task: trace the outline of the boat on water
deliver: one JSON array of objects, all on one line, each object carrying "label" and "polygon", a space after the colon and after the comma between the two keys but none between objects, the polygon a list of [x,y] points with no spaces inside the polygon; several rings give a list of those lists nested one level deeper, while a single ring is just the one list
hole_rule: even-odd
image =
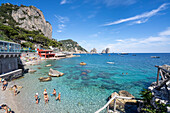
[{"label": "boat on water", "polygon": [[114,64],[114,62],[106,62],[109,64]]},{"label": "boat on water", "polygon": [[120,55],[128,55],[128,53],[120,53]]},{"label": "boat on water", "polygon": [[86,63],[85,62],[81,62],[80,65],[86,65]]},{"label": "boat on water", "polygon": [[158,56],[151,56],[151,58],[161,58]]}]

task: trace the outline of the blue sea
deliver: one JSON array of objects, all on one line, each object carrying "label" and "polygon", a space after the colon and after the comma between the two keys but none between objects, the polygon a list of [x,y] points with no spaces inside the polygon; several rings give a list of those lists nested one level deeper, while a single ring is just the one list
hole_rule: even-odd
[{"label": "blue sea", "polygon": [[[25,113],[61,113],[93,113],[107,103],[107,98],[114,92],[118,92],[121,90],[125,90],[127,91],[136,97],[140,98],[140,92],[143,88],[147,88],[151,83],[156,81],[156,77],[157,69],[154,65],[162,65],[166,64],[170,65],[170,53],[136,53],[134,57],[133,54],[124,55],[110,54],[101,54],[103,55],[95,54],[81,54],[80,57],[76,57],[57,60],[51,60],[43,61],[38,65],[29,67],[38,71],[32,74],[30,73],[25,74],[24,78],[13,81],[18,85],[25,87],[21,91],[19,95],[17,96],[18,100],[18,106],[25,109],[20,110]],[[38,78],[43,77],[48,77],[48,73],[50,68],[52,68],[61,72],[65,73],[64,76],[56,78],[52,78],[52,81],[46,82],[39,82]],[[61,91],[61,102],[55,100],[55,97],[51,96],[50,95],[55,87],[57,93]],[[43,92],[46,88],[49,96],[49,103],[45,104],[43,97]],[[41,99],[38,105],[35,104],[34,94],[38,92]],[[80,62],[84,62],[88,64],[84,66],[79,65]],[[158,56],[161,58],[152,58],[149,56]],[[44,67],[48,64],[52,64],[52,67]],[[114,62],[114,64],[109,64],[106,62]],[[39,66],[42,69],[38,69]]]}]

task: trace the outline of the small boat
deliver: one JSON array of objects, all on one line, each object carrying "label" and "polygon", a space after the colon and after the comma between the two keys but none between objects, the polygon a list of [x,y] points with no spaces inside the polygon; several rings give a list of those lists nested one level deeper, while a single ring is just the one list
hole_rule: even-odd
[{"label": "small boat", "polygon": [[59,77],[64,75],[65,74],[56,70],[53,70],[51,67],[49,71],[49,76],[54,77]]},{"label": "small boat", "polygon": [[120,55],[128,55],[128,53],[120,53]]},{"label": "small boat", "polygon": [[161,58],[158,56],[151,56],[151,58]]},{"label": "small boat", "polygon": [[53,65],[49,64],[44,67],[49,67]]},{"label": "small boat", "polygon": [[80,65],[86,65],[86,63],[82,62],[81,61]]},{"label": "small boat", "polygon": [[134,56],[136,56],[136,54],[131,55]]},{"label": "small boat", "polygon": [[109,64],[114,64],[114,62],[106,62]]},{"label": "small boat", "polygon": [[40,82],[52,81],[51,80],[53,79],[50,77],[41,77],[39,78]]}]

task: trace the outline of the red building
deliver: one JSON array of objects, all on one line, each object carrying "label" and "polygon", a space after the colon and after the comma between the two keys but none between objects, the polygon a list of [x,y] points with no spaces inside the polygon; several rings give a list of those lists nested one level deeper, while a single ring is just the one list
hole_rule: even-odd
[{"label": "red building", "polygon": [[44,50],[40,49],[42,50],[38,49],[37,48],[38,54],[41,58],[42,57],[48,58],[53,57],[55,57],[55,53],[51,53],[54,51],[50,50]]}]

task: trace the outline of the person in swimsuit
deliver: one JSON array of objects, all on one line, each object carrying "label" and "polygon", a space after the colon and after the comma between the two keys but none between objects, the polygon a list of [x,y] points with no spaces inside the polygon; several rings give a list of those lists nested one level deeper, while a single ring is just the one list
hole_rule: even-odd
[{"label": "person in swimsuit", "polygon": [[2,106],[1,104],[1,109],[4,109],[5,111],[5,113],[12,113],[11,109],[5,104],[3,104]]},{"label": "person in swimsuit", "polygon": [[48,99],[49,101],[48,96],[46,89],[44,89],[44,94],[43,92],[44,96],[45,103],[48,103]]},{"label": "person in swimsuit", "polygon": [[48,94],[47,93],[45,94],[44,95],[45,104],[48,103],[49,99],[48,98]]},{"label": "person in swimsuit", "polygon": [[35,95],[36,104],[40,103],[39,102],[39,97],[37,92]]},{"label": "person in swimsuit", "polygon": [[55,97],[56,95],[56,91],[57,90],[53,89],[53,93],[52,93]]},{"label": "person in swimsuit", "polygon": [[16,96],[18,92],[17,91],[17,85],[14,85],[14,96]]},{"label": "person in swimsuit", "polygon": [[5,90],[6,90],[8,83],[5,79],[3,82],[3,86],[2,89]]},{"label": "person in swimsuit", "polygon": [[58,97],[55,99],[60,101],[61,99],[61,93],[59,91]]}]

